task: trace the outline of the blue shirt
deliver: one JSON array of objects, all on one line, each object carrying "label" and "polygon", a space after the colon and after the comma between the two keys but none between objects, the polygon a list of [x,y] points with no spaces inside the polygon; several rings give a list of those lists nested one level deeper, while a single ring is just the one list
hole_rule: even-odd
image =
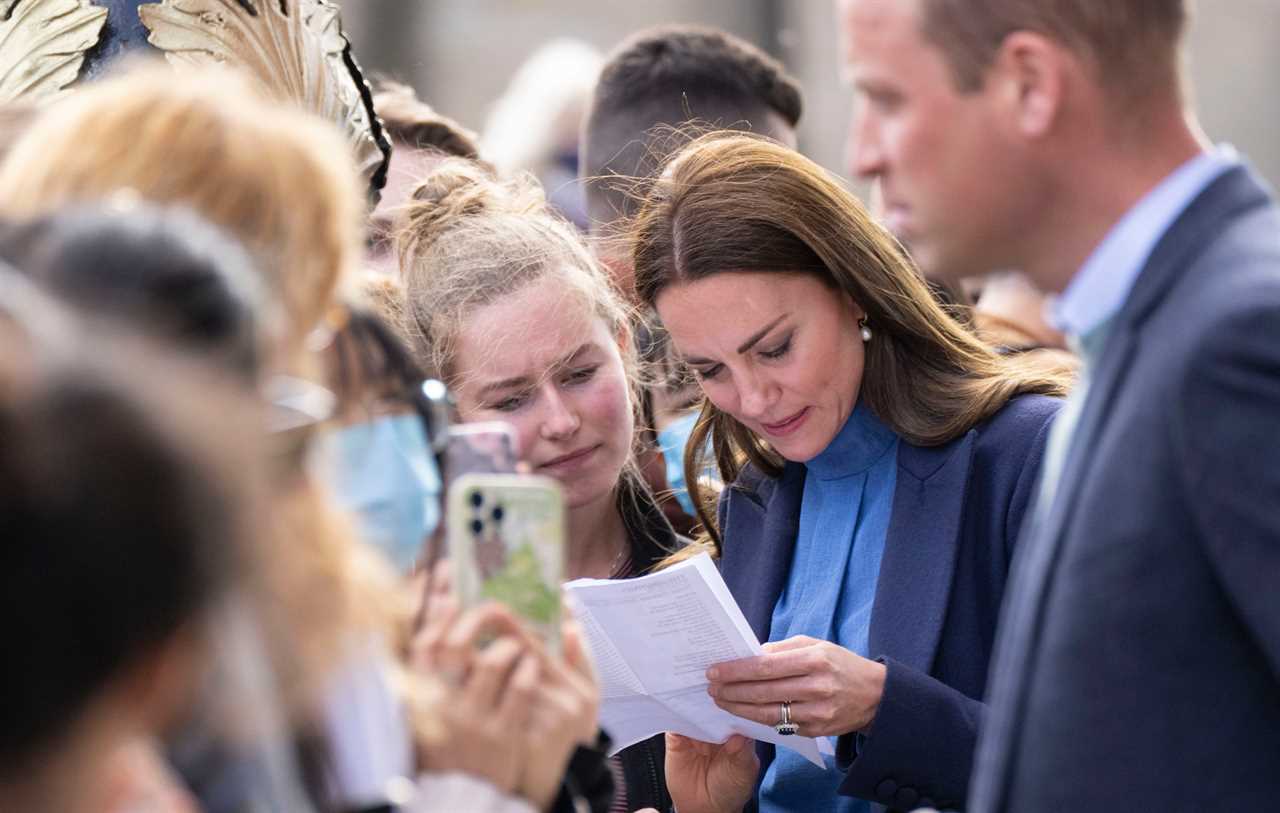
[{"label": "blue shirt", "polygon": [[[788,580],[773,610],[770,638],[773,642],[800,635],[833,642],[865,657],[868,653],[869,627],[896,482],[898,437],[860,401],[843,427],[827,448],[807,463],[797,538]],[[789,749],[778,749],[759,787],[761,813],[780,811],[838,811],[842,813],[863,813],[871,808],[867,802],[836,793],[844,775],[826,755],[827,768],[823,771]]]},{"label": "blue shirt", "polygon": [[1052,307],[1051,321],[1068,336],[1081,337],[1089,335],[1119,311],[1159,240],[1194,199],[1217,178],[1240,162],[1234,149],[1225,145],[1215,150],[1202,153],[1183,164],[1143,197],[1116,223],[1090,255]]}]

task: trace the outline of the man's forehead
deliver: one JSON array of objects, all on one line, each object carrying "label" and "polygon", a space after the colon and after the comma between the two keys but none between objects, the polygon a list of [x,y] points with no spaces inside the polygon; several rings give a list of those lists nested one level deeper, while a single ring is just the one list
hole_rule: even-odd
[{"label": "man's forehead", "polygon": [[885,47],[910,41],[918,41],[920,34],[920,0],[840,0],[840,25],[846,63],[856,64],[863,55],[859,53],[875,45]]}]

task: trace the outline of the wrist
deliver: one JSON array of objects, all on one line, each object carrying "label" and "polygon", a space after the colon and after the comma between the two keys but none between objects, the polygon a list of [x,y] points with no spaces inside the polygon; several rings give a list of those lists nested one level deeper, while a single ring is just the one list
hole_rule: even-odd
[{"label": "wrist", "polygon": [[869,683],[868,694],[872,699],[866,713],[866,720],[856,731],[866,735],[870,735],[882,700],[887,677],[887,667],[882,661],[871,661],[869,665],[873,668],[868,670],[868,679]]}]

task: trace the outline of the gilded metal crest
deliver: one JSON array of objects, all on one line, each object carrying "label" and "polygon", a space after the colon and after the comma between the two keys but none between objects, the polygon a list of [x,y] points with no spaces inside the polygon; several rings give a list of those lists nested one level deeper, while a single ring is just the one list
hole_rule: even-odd
[{"label": "gilded metal crest", "polygon": [[0,104],[21,98],[33,101],[44,101],[59,94],[77,79],[87,52],[98,43],[108,12],[86,0],[6,0],[0,4]]},{"label": "gilded metal crest", "polygon": [[300,104],[303,108],[344,126],[353,143],[361,172],[374,189],[381,188],[388,148],[373,113],[368,89],[351,55],[349,43],[342,33],[338,6],[328,0],[162,0],[138,5],[138,14],[149,32],[147,42],[165,53],[167,60],[176,67],[218,62],[240,66],[258,79],[274,96]]}]

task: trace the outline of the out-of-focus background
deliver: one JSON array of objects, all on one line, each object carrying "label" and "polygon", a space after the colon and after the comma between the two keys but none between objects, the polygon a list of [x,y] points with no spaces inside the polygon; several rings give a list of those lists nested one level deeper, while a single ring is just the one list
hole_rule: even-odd
[{"label": "out-of-focus background", "polygon": [[[846,176],[844,146],[851,96],[839,80],[839,33],[832,0],[510,0],[341,0],[345,23],[362,66],[371,74],[383,74],[409,82],[436,109],[483,134],[487,116],[523,62],[551,40],[571,37],[605,53],[627,34],[646,26],[668,22],[694,22],[716,26],[748,39],[780,59],[804,86],[806,106],[800,129],[801,149],[832,170]],[[1280,187],[1280,0],[1198,0],[1190,35],[1191,79],[1202,121],[1213,140],[1234,143],[1276,187]],[[582,52],[567,48],[559,52],[565,67],[560,76],[567,86],[588,81]],[[547,95],[546,107],[554,105],[555,89],[540,77],[533,81]]]}]

